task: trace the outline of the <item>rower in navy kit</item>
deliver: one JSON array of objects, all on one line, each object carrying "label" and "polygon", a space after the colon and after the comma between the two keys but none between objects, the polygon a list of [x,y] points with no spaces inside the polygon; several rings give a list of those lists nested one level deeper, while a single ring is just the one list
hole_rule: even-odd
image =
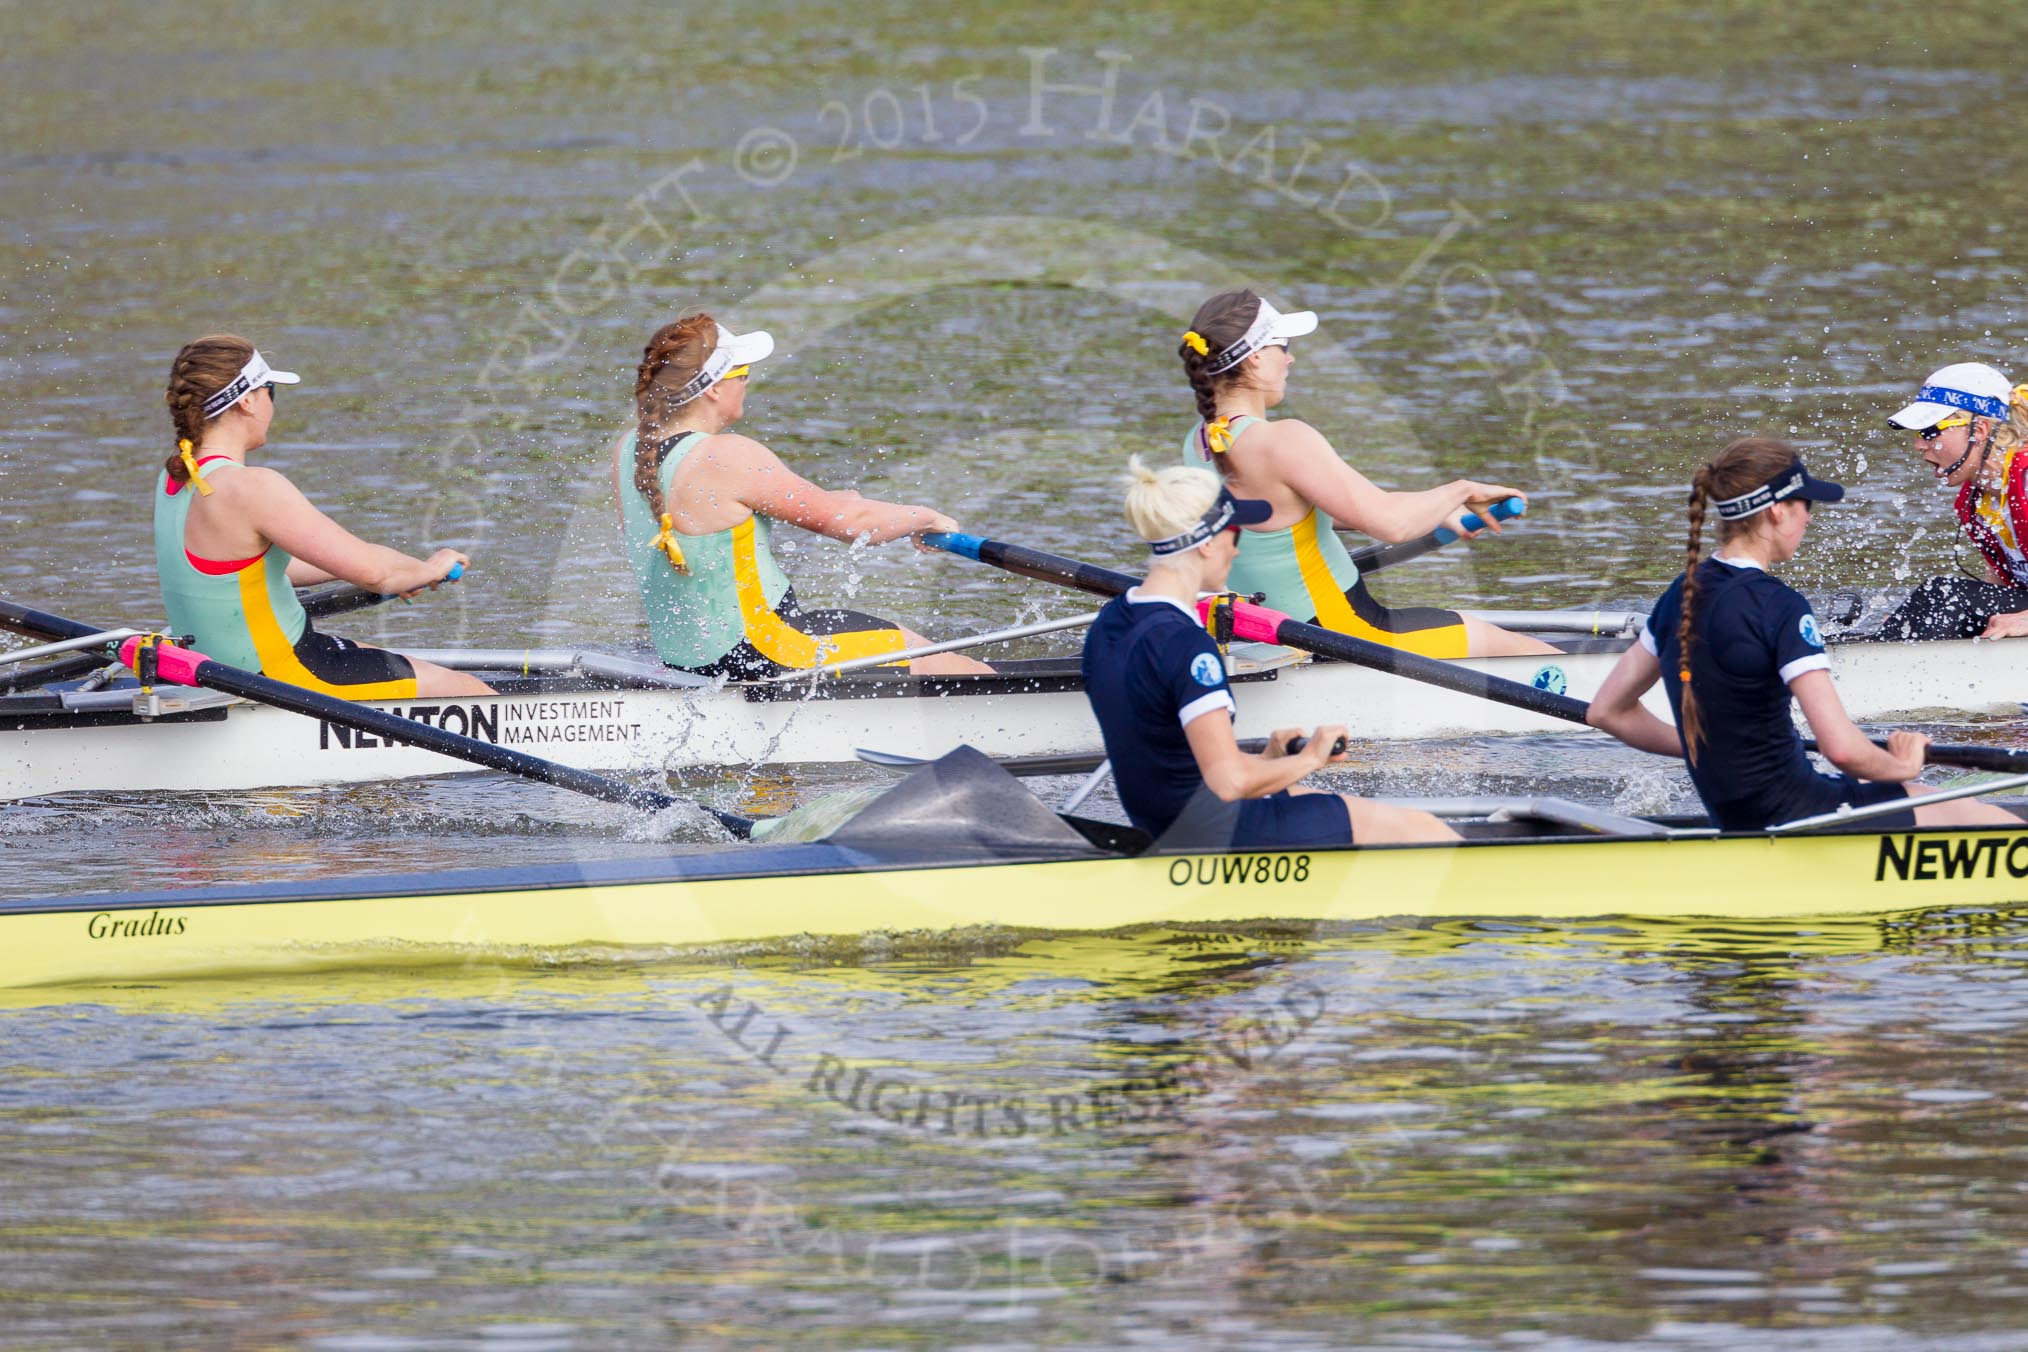
[{"label": "rower in navy kit", "polygon": [[[1690,494],[1687,570],[1665,592],[1590,706],[1589,721],[1642,751],[1686,758],[1693,782],[1714,824],[1725,830],[1754,830],[1851,806],[1890,802],[1930,792],[1908,782],[1921,772],[1928,737],[1910,731],[1895,731],[1883,750],[1849,719],[1833,685],[1821,634],[1808,600],[1767,571],[1795,555],[1810,522],[1812,503],[1841,501],[1843,486],[1813,478],[1788,444],[1771,439],[1745,437],[1698,470]],[[1870,820],[1879,828],[1977,824],[2018,825],[2018,818],[1997,807],[1962,798]],[[1825,757],[1842,773],[1828,776],[1813,768],[1790,716],[1791,696],[1799,703]],[[1673,730],[1638,702],[1660,678],[1678,725]],[[1707,499],[1720,518],[1718,551],[1699,561]]]},{"label": "rower in navy kit", "polygon": [[1145,581],[1107,604],[1090,628],[1083,654],[1083,678],[1126,811],[1134,823],[1167,848],[1274,849],[1377,843],[1456,839],[1455,834],[1430,814],[1297,786],[1301,779],[1330,762],[1343,760],[1343,726],[1319,726],[1299,751],[1286,750],[1301,735],[1295,728],[1275,731],[1263,755],[1241,751],[1232,730],[1236,707],[1218,648],[1194,609],[1200,592],[1221,590],[1238,549],[1239,529],[1268,519],[1267,502],[1234,499],[1208,470],[1180,466],[1151,471],[1136,457],[1131,462],[1125,514],[1155,556]]}]

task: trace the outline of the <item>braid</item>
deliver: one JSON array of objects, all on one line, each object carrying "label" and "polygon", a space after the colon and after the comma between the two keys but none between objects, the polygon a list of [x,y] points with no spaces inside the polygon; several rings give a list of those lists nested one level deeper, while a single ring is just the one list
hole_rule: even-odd
[{"label": "braid", "polygon": [[163,463],[171,482],[182,484],[190,479],[186,451],[193,453],[203,442],[205,421],[203,407],[206,400],[227,386],[239,373],[254,353],[253,343],[236,335],[214,334],[184,345],[172,362],[165,398],[172,422],[177,449]]},{"label": "braid", "polygon": [[661,483],[661,450],[663,426],[676,407],[669,398],[698,374],[716,346],[717,324],[708,314],[698,313],[663,326],[650,338],[637,371],[635,394],[637,418],[632,485],[647,503],[652,520],[661,527],[652,547],[665,554],[672,568],[687,576],[688,568],[667,507]]},{"label": "braid", "polygon": [[659,521],[667,512],[660,480],[659,431],[663,418],[674,410],[666,406],[666,396],[694,378],[716,346],[716,322],[708,315],[699,313],[663,326],[650,338],[637,371],[635,391],[637,425],[632,484],[646,499],[653,519]]},{"label": "braid", "polygon": [[[1178,350],[1202,422],[1209,428],[1218,421],[1216,396],[1220,387],[1239,378],[1236,371],[1228,371],[1215,378],[1205,372],[1213,359],[1242,339],[1260,311],[1260,298],[1249,290],[1240,289],[1218,293],[1200,305]],[[1214,443],[1207,434],[1213,453],[1209,458],[1223,477],[1231,472],[1224,452],[1231,442]]]},{"label": "braid", "polygon": [[1691,764],[1695,766],[1701,730],[1691,679],[1691,648],[1694,641],[1694,614],[1699,593],[1698,568],[1701,557],[1701,539],[1713,467],[1707,463],[1698,469],[1689,494],[1688,529],[1685,570],[1678,629],[1680,694],[1679,701],[1679,721],[1687,756]]}]

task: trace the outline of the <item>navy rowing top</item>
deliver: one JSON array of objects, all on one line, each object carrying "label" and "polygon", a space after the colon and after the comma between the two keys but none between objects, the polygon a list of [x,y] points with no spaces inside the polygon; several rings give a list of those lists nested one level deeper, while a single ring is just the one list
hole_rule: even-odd
[{"label": "navy rowing top", "polygon": [[[1830,668],[1815,617],[1807,598],[1753,564],[1734,564],[1714,556],[1699,564],[1699,591],[1690,666],[1703,736],[1689,774],[1715,825],[1728,830],[1754,830],[1810,814],[1822,807],[1826,777],[1813,768],[1791,717],[1790,682],[1806,672]],[[1657,601],[1643,627],[1639,642],[1660,660],[1665,691],[1682,741],[1679,625],[1684,580],[1680,575]]]},{"label": "navy rowing top", "polygon": [[1139,596],[1133,589],[1107,603],[1089,629],[1082,656],[1082,679],[1111,763],[1123,806],[1136,827],[1158,838],[1174,823],[1204,783],[1183,729],[1201,715],[1233,717],[1236,707],[1217,646],[1193,612],[1171,599]]}]

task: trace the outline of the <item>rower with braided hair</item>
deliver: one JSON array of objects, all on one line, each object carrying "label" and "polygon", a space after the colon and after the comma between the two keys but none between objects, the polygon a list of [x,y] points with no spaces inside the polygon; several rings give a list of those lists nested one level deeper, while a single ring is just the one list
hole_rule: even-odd
[{"label": "rower with braided hair", "polygon": [[2014,386],[2002,372],[1984,363],[1956,363],[1936,371],[1924,382],[1914,401],[1889,418],[1890,425],[1913,434],[1913,444],[1942,486],[1957,490],[1954,507],[1961,529],[1981,556],[1981,576],[1945,576],[1927,581],[1882,622],[1881,637],[1889,640],[1994,639],[2028,635],[2028,454],[2020,453],[2028,440],[2028,385]]},{"label": "rower with braided hair", "polygon": [[[1841,501],[1843,486],[1813,478],[1788,443],[1753,436],[1735,441],[1695,473],[1689,496],[1686,568],[1652,608],[1636,644],[1627,650],[1590,705],[1588,721],[1642,751],[1687,758],[1690,776],[1715,826],[1747,832],[1838,809],[1915,798],[1910,811],[1870,820],[1872,829],[1904,829],[1912,825],[2020,824],[2005,810],[1968,799],[1921,805],[1922,786],[1909,783],[1921,772],[1928,737],[1896,730],[1883,751],[1850,721],[1830,678],[1830,666],[1810,603],[1768,571],[1796,554],[1810,522],[1813,503]],[[1791,698],[1800,705],[1823,754],[1841,773],[1829,776],[1813,769],[1790,716]],[[1642,706],[1639,700],[1659,679],[1676,718],[1674,730]],[[1708,559],[1701,556],[1707,506],[1719,515],[1718,548]]]},{"label": "rower with braided hair", "polygon": [[1265,594],[1269,606],[1332,630],[1430,657],[1455,658],[1554,652],[1548,644],[1453,611],[1429,607],[1385,607],[1374,597],[1333,527],[1342,523],[1389,544],[1411,540],[1443,527],[1469,537],[1462,518],[1476,510],[1496,534],[1500,528],[1486,508],[1519,493],[1509,488],[1463,479],[1419,492],[1385,492],[1339,456],[1319,431],[1297,419],[1266,420],[1267,410],[1283,401],[1294,362],[1289,342],[1316,330],[1317,317],[1308,311],[1284,315],[1250,290],[1229,290],[1201,304],[1177,349],[1200,419],[1183,441],[1185,464],[1214,467],[1237,495],[1270,502],[1275,511],[1266,524],[1245,529],[1230,583],[1236,592]]},{"label": "rower with braided hair", "polygon": [[384,649],[329,635],[314,627],[292,588],[339,578],[372,592],[409,596],[444,582],[467,557],[445,548],[423,560],[362,540],[320,511],[284,474],[247,462],[268,441],[278,385],[299,383],[298,375],[273,369],[246,338],[218,333],[184,345],[173,360],[166,393],[177,449],[167,458],[154,488],[154,539],[163,598],[172,633],[193,636],[197,648],[218,661],[325,694],[358,700],[491,694],[490,688],[475,677]]},{"label": "rower with braided hair", "polygon": [[[934,508],[879,502],[849,490],[827,490],[795,474],[767,445],[729,430],[744,414],[749,367],[772,353],[775,342],[767,332],[735,334],[702,312],[663,326],[651,337],[636,373],[636,424],[614,446],[614,486],[627,553],[646,610],[652,639],[665,665],[699,674],[749,680],[892,652],[927,642],[912,630],[848,609],[802,610],[770,547],[772,524],[779,520],[839,541],[881,543],[958,527]],[[953,652],[912,659],[911,674],[990,673],[990,666]]]}]

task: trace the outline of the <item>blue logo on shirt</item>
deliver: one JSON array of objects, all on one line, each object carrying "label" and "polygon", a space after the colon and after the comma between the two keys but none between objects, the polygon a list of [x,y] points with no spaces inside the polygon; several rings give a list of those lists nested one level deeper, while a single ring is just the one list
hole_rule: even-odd
[{"label": "blue logo on shirt", "polygon": [[1193,659],[1190,668],[1190,673],[1197,683],[1206,687],[1215,687],[1223,683],[1225,676],[1222,664],[1217,657],[1209,653],[1201,653]]},{"label": "blue logo on shirt", "polygon": [[1801,637],[1808,644],[1814,647],[1824,647],[1813,613],[1806,613],[1800,618],[1798,626]]}]

